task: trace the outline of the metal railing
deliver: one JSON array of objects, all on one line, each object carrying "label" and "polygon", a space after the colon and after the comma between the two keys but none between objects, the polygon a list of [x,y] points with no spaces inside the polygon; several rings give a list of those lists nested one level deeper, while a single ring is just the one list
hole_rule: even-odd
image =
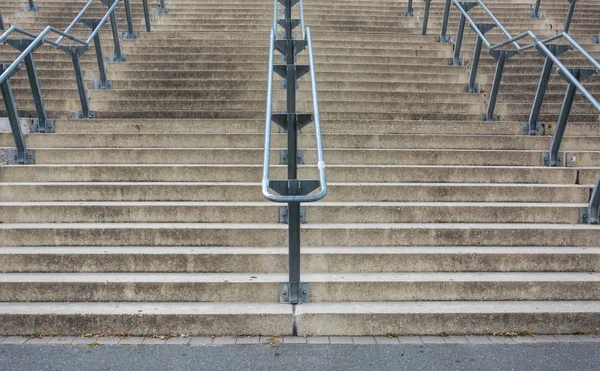
[{"label": "metal railing", "polygon": [[[477,36],[473,58],[470,69],[468,92],[479,92],[475,83],[482,45],[486,45],[489,54],[493,56],[496,61],[496,68],[491,90],[488,99],[488,105],[484,119],[490,121],[495,119],[494,111],[505,63],[507,59],[524,51],[534,48],[545,57],[545,61],[528,121],[523,123],[524,132],[530,135],[536,135],[538,130],[538,122],[542,105],[552,70],[554,66],[562,78],[567,82],[567,86],[549,151],[542,153],[541,163],[545,166],[566,166],[564,155],[559,152],[561,144],[570,115],[575,94],[578,90],[596,110],[600,112],[600,104],[581,82],[591,75],[600,73],[600,63],[595,59],[565,31],[545,39],[541,40],[530,30],[513,37],[481,0],[477,0],[473,2],[461,2],[457,0],[446,0],[445,8],[440,37],[440,42],[449,42],[446,32],[451,3],[460,11],[459,25],[454,44],[454,53],[451,64],[458,65],[463,64],[460,56],[464,27],[467,22]],[[574,50],[581,54],[587,62],[591,63],[591,68],[567,68],[557,56],[569,50]],[[587,209],[587,220],[594,223],[598,223],[598,209],[600,205],[600,176]],[[475,6],[480,6],[491,20],[491,23],[477,23],[469,16],[468,11]],[[485,33],[496,26],[507,37],[503,42],[493,44],[486,38]],[[569,13],[565,25],[566,30],[570,24],[576,0],[571,0]],[[527,38],[533,41],[529,44],[521,46],[518,41]],[[557,40],[564,40],[566,44],[549,44]],[[504,47],[513,47],[509,51]]]},{"label": "metal railing", "polygon": [[[37,116],[32,123],[31,131],[41,133],[54,132],[54,120],[50,120],[47,115],[39,83],[33,55],[34,51],[44,44],[52,45],[69,55],[72,61],[81,106],[81,110],[73,114],[74,118],[88,119],[95,118],[95,112],[90,111],[86,91],[80,57],[86,52],[93,40],[101,79],[93,82],[93,89],[112,89],[112,82],[107,79],[105,63],[100,38],[100,30],[110,18],[114,47],[114,53],[111,59],[115,62],[126,62],[126,56],[122,53],[116,13],[117,7],[122,0],[100,0],[109,7],[102,18],[83,18],[86,12],[93,4],[95,0],[89,0],[65,30],[60,30],[49,25],[40,33],[36,34],[14,26],[9,27],[0,37],[0,42],[11,45],[22,53],[10,64],[0,64],[0,85],[16,148],[9,153],[9,164],[31,164],[36,160],[33,151],[27,149],[10,83],[10,79],[25,63]],[[123,0],[127,21],[128,30],[123,37],[127,39],[132,39],[138,37],[133,28],[130,0]],[[87,39],[82,39],[69,34],[79,22],[88,26],[93,30]],[[28,37],[19,39],[8,37],[19,34]],[[69,40],[75,45],[63,45],[64,40]],[[59,37],[55,40],[48,38],[52,34]],[[146,17],[146,24],[148,31],[150,19]],[[145,9],[147,8],[147,0],[143,0]]]},{"label": "metal railing", "polygon": [[[287,0],[275,0],[273,25],[270,35],[268,81],[262,190],[264,197],[270,201],[289,204],[280,209],[280,222],[289,224],[289,282],[280,283],[280,301],[293,304],[310,301],[310,289],[308,283],[302,283],[300,279],[300,225],[304,214],[300,203],[318,201],[327,195],[327,185],[319,109],[313,46],[310,28],[305,28],[304,21],[303,1]],[[298,150],[298,131],[313,121],[315,125],[315,132],[319,180],[298,179],[298,163],[302,163],[302,152]],[[287,164],[287,180],[270,180],[272,122],[276,124],[287,132],[287,150],[281,151],[280,164]],[[313,108],[313,114],[302,114],[297,112],[296,104],[297,80],[310,73]],[[283,87],[286,91],[286,111],[282,113],[273,113],[273,82],[275,72],[284,79]],[[296,65],[296,55],[308,48],[309,65]],[[300,19],[292,19],[292,7],[299,2]],[[282,55],[285,64],[275,64],[274,56],[276,51]],[[301,39],[294,38],[293,30],[301,25]],[[284,28],[282,40],[277,40],[277,25]],[[284,18],[279,20],[278,3],[283,5]],[[310,194],[318,189],[318,193]]]}]

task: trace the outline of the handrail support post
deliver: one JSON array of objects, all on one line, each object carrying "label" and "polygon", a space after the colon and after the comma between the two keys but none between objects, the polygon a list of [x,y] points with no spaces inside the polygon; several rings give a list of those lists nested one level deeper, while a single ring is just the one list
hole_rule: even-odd
[{"label": "handrail support post", "polygon": [[570,28],[570,26],[577,1],[578,0],[569,0],[570,6],[569,4],[569,9],[567,15],[564,25],[563,32],[568,33]]},{"label": "handrail support post", "polygon": [[488,53],[495,58],[497,62],[493,81],[491,91],[488,100],[488,105],[485,118],[486,121],[494,121],[496,118],[494,114],[496,104],[500,86],[504,68],[506,60],[515,55],[519,52],[512,50],[492,50]]},{"label": "handrail support post", "polygon": [[541,0],[536,0],[536,1],[533,12],[531,13],[531,17],[535,19],[539,19],[542,18],[542,14],[539,12]]},{"label": "handrail support post", "polygon": [[[541,109],[554,64],[551,58],[546,56],[539,83],[537,89],[529,119],[523,126],[529,135],[537,135],[538,129],[538,122]],[[549,44],[546,46],[554,56],[559,56],[570,49],[570,45]]]},{"label": "handrail support post", "polygon": [[[114,53],[110,61],[117,62],[126,62],[126,55],[122,54],[118,25],[116,14],[116,8],[111,12],[110,17],[111,27],[114,45]],[[104,4],[110,8],[116,0],[101,0]]]},{"label": "handrail support post", "polygon": [[[49,133],[54,132],[54,120],[49,120],[47,116],[42,93],[35,63],[33,56],[33,52],[42,44],[39,44],[38,46],[25,56],[24,60],[33,99],[36,111],[37,118],[32,121],[31,132],[42,133]],[[32,39],[10,39],[5,42],[21,52],[23,52],[35,41]]]},{"label": "handrail support post", "polygon": [[38,11],[39,9],[37,5],[35,5],[34,0],[28,0],[28,5],[29,5],[26,9],[27,11],[34,12]]},{"label": "handrail support post", "polygon": [[[33,164],[35,159],[33,151],[27,149],[25,139],[17,110],[11,85],[8,78],[1,83],[0,82],[0,87],[8,118],[16,148],[9,151],[8,164]],[[0,74],[5,72],[9,66],[8,64],[0,64]],[[19,70],[17,70],[13,72],[15,73]]]},{"label": "handrail support post", "polygon": [[82,109],[81,111],[74,114],[74,118],[85,119],[91,119],[96,117],[96,113],[89,110],[88,99],[84,83],[84,79],[80,60],[80,56],[84,54],[88,50],[88,46],[64,46],[60,45],[59,49],[70,55],[72,60],[78,91],[80,102]]},{"label": "handrail support post", "polygon": [[[480,92],[476,85],[476,79],[480,57],[483,44],[483,40],[478,34],[476,41],[473,57],[469,74],[469,78],[468,91],[472,93]],[[477,23],[477,27],[482,34],[484,34],[495,26],[495,24]]]},{"label": "handrail support post", "polygon": [[123,0],[125,9],[127,24],[128,29],[126,33],[125,31],[123,34],[124,39],[130,40],[137,39],[137,34],[134,30],[131,11],[130,0]]},{"label": "handrail support post", "polygon": [[440,40],[438,40],[442,43],[446,43],[449,42],[449,37],[446,35],[451,5],[452,4],[452,0],[446,0],[445,3],[443,17],[441,29],[440,34]]},{"label": "handrail support post", "polygon": [[413,0],[408,0],[406,16],[409,17],[414,17],[415,15],[413,7]]},{"label": "handrail support post", "polygon": [[600,173],[596,181],[595,186],[591,195],[589,203],[587,209],[587,222],[590,224],[599,224],[600,210]]},{"label": "handrail support post", "polygon": [[143,0],[143,7],[145,24],[146,32],[151,32],[151,28],[150,13],[148,4],[148,0]]},{"label": "handrail support post", "polygon": [[5,30],[5,27],[1,11],[0,13],[0,30]]},{"label": "handrail support post", "polygon": [[[96,33],[94,37],[94,46],[99,72],[100,80],[95,80],[92,84],[94,89],[99,90],[103,90],[112,89],[112,81],[107,80],[106,67],[106,63],[104,59],[101,42],[100,33]],[[101,19],[80,19],[81,22],[89,27],[93,30],[101,23]]]},{"label": "handrail support post", "polygon": [[[453,59],[452,62],[453,65],[462,65],[462,58],[461,60],[460,55],[462,44],[462,39],[464,34],[464,30],[466,21],[466,18],[463,13],[461,13],[456,37],[455,39]],[[460,6],[467,12],[472,8],[478,4],[475,2],[459,2]]]},{"label": "handrail support post", "polygon": [[425,0],[424,11],[422,27],[421,31],[421,35],[425,36],[427,34],[428,22],[430,10],[431,0]]},{"label": "handrail support post", "polygon": [[[559,151],[572,108],[574,97],[577,90],[576,86],[572,81],[568,79],[562,71],[558,72],[568,83],[561,107],[559,117],[552,140],[549,152],[542,153],[542,165],[555,167],[560,165],[567,166],[560,157]],[[570,68],[569,72],[574,76],[577,81],[581,81],[596,73],[596,70],[591,68]]]},{"label": "handrail support post", "polygon": [[168,13],[168,9],[165,6],[165,0],[160,0],[159,3],[159,8],[156,9],[156,13],[161,14],[166,14]]}]

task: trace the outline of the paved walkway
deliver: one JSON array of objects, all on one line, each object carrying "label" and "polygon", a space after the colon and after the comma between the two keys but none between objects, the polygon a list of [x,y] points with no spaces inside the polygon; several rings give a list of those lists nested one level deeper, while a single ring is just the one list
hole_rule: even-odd
[{"label": "paved walkway", "polygon": [[338,344],[373,345],[377,344],[390,345],[411,344],[416,345],[433,344],[521,344],[562,343],[600,343],[600,336],[586,335],[545,335],[506,337],[502,336],[440,336],[362,337],[325,336],[309,337],[266,337],[262,336],[222,337],[195,337],[173,336],[137,337],[124,336],[120,337],[111,337],[90,335],[81,337],[69,336],[34,336],[26,337],[20,336],[0,337],[0,345],[88,345],[92,346],[107,345],[179,345],[202,346],[252,345],[267,344],[274,346],[285,344]]}]

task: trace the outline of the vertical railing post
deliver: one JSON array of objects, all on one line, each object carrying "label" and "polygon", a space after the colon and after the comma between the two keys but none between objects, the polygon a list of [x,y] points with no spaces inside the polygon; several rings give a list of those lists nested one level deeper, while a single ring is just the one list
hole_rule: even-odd
[{"label": "vertical railing post", "polygon": [[146,32],[151,32],[151,25],[149,8],[148,4],[148,0],[143,0],[143,6],[144,16],[145,22]]},{"label": "vertical railing post", "polygon": [[425,35],[427,34],[428,22],[430,10],[431,0],[425,0],[425,4],[424,11],[422,27],[421,31],[421,35]]},{"label": "vertical railing post", "polygon": [[[114,54],[111,59],[114,62],[126,62],[126,56],[122,53],[118,28],[118,24],[116,14],[116,8],[110,13],[111,27],[113,37],[114,47]],[[101,0],[104,4],[110,8],[113,4],[115,0]]]},{"label": "vertical railing post", "polygon": [[414,0],[408,0],[407,9],[407,13],[405,14],[409,17],[414,17],[414,10],[412,5],[413,1]]},{"label": "vertical railing post", "polygon": [[517,51],[501,50],[492,50],[488,53],[493,56],[497,63],[491,90],[488,100],[488,105],[485,118],[486,121],[494,121],[495,117],[494,113],[504,68],[506,60],[518,53]]},{"label": "vertical railing post", "polygon": [[440,42],[442,43],[446,43],[449,41],[449,37],[446,35],[451,5],[452,4],[452,0],[446,0],[444,8],[442,24],[440,34]]},{"label": "vertical railing post", "polygon": [[[478,34],[476,41],[473,57],[469,74],[470,74],[468,87],[468,91],[472,93],[479,92],[479,90],[476,86],[476,79],[480,57],[483,41],[483,40]],[[495,24],[477,23],[476,25],[480,32],[484,34],[495,26]]]},{"label": "vertical railing post", "polygon": [[589,224],[599,224],[600,209],[600,173],[596,181],[595,186],[592,193],[587,210],[587,219]]},{"label": "vertical railing post", "polygon": [[5,30],[4,22],[3,19],[1,11],[0,13],[0,30]]},{"label": "vertical railing post", "polygon": [[28,11],[32,11],[33,12],[38,11],[39,7],[35,5],[34,0],[28,0],[28,2],[29,6],[25,9]]},{"label": "vertical railing post", "polygon": [[537,19],[541,18],[543,16],[539,12],[541,0],[536,0],[536,1],[533,12],[531,13],[531,17]]},{"label": "vertical railing post", "polygon": [[70,55],[72,60],[78,91],[82,111],[74,113],[74,118],[87,119],[97,117],[94,111],[90,111],[85,87],[83,74],[80,61],[80,56],[84,54],[88,50],[88,46],[64,46],[60,45],[59,49]]},{"label": "vertical railing post", "polygon": [[[466,20],[466,18],[463,13],[461,13],[456,37],[454,47],[454,51],[452,65],[462,65],[462,61],[460,57],[462,42]],[[477,4],[476,2],[459,2],[460,6],[467,12]]]},{"label": "vertical railing post", "polygon": [[565,22],[563,30],[566,33],[568,33],[570,28],[570,23],[571,25],[572,18],[577,0],[569,0],[570,3],[569,8]]},{"label": "vertical railing post", "polygon": [[156,9],[156,12],[159,14],[164,14],[168,13],[168,9],[165,6],[165,0],[160,0],[159,3],[159,8]]},{"label": "vertical railing post", "polygon": [[[9,80],[10,76],[0,83],[0,88],[5,106],[11,130],[15,143],[16,149],[9,151],[8,164],[30,164],[34,163],[34,153],[26,148],[26,142],[20,122],[12,89]],[[4,73],[9,68],[8,64],[4,65],[0,63],[0,74]],[[18,69],[12,73],[16,73]]]},{"label": "vertical railing post", "polygon": [[[542,161],[543,165],[556,167],[560,165],[559,162],[562,162],[562,166],[567,166],[560,157],[559,151],[566,127],[567,126],[573,103],[574,97],[577,89],[575,84],[570,80],[566,76],[561,70],[559,73],[568,83],[562,105],[561,106],[559,117],[550,147],[550,151],[542,154]],[[591,68],[572,68],[568,71],[574,76],[577,81],[582,81],[596,72],[596,70]]]},{"label": "vertical railing post", "polygon": [[130,40],[135,39],[137,38],[137,34],[138,33],[134,32],[132,16],[130,2],[130,0],[124,0],[124,4],[126,16],[128,31],[123,34],[124,38]]},{"label": "vertical railing post", "polygon": [[[33,121],[31,128],[31,132],[47,133],[54,132],[54,120],[49,120],[47,117],[42,94],[37,73],[37,71],[32,53],[38,48],[36,48],[26,55],[24,60],[33,99],[37,116]],[[33,42],[33,39],[10,39],[5,42],[21,52],[25,51]]]},{"label": "vertical railing post", "polygon": [[[548,83],[552,72],[553,62],[550,57],[546,56],[544,64],[540,78],[531,112],[528,121],[523,126],[527,131],[529,135],[536,135],[538,130],[538,124],[539,116],[545,95]],[[569,50],[570,46],[569,45],[549,44],[545,46],[550,50],[550,52],[557,56]]]},{"label": "vertical railing post", "polygon": [[[99,90],[104,90],[112,88],[112,82],[107,79],[106,69],[106,65],[103,54],[101,43],[100,33],[98,32],[94,37],[94,45],[99,72],[100,79],[93,81],[92,85],[94,89]],[[81,19],[80,21],[89,27],[93,30],[101,23],[101,19]]]}]

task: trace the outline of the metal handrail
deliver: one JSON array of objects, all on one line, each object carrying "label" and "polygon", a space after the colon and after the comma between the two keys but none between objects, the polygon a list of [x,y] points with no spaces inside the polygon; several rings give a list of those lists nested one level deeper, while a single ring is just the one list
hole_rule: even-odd
[{"label": "metal handrail", "polygon": [[299,202],[315,202],[324,198],[328,190],[326,176],[326,168],[324,156],[318,99],[318,92],[316,82],[316,77],[312,39],[310,28],[306,29],[306,38],[309,55],[309,59],[313,105],[313,114],[317,147],[317,154],[320,188],[320,192],[314,195],[301,196],[295,195],[283,196],[274,194],[269,191],[270,187],[270,181],[269,177],[270,171],[271,134],[273,105],[273,91],[274,59],[276,31],[272,27],[270,39],[269,69],[265,131],[264,159],[263,166],[262,193],[265,198],[271,201],[280,203]]},{"label": "metal handrail", "polygon": [[[299,0],[300,14],[301,25],[302,31],[302,40],[306,40],[306,29],[305,24],[304,9],[303,0]],[[278,20],[278,8],[279,0],[274,0],[274,8],[273,27],[276,31],[277,30]]]}]

